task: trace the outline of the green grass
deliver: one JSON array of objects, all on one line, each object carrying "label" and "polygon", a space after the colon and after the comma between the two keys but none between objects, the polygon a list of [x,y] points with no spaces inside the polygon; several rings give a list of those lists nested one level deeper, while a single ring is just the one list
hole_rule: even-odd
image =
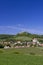
[{"label": "green grass", "polygon": [[[39,47],[40,48],[36,47],[38,48],[25,48],[13,49],[0,49],[1,50],[0,53],[0,65],[43,65],[43,48]],[[3,54],[2,52],[3,50]],[[32,52],[33,54],[31,54]],[[36,54],[34,54],[34,53],[35,53]]]},{"label": "green grass", "polygon": [[17,40],[19,40],[26,41],[24,40],[28,41],[31,41],[32,39],[32,38],[25,36],[19,36],[14,38]]}]

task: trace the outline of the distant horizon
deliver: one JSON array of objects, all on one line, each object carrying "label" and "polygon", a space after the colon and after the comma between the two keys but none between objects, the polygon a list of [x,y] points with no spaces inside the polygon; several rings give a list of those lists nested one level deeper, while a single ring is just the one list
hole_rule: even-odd
[{"label": "distant horizon", "polygon": [[32,34],[36,34],[43,35],[43,32],[40,32],[37,28],[36,30],[31,28],[32,29],[30,29],[19,24],[20,25],[10,26],[0,26],[0,34],[13,34],[11,35],[15,34],[14,35],[18,33],[25,32],[31,33]]},{"label": "distant horizon", "polygon": [[43,0],[0,0],[0,34],[16,34],[20,32],[25,32],[23,31],[29,32],[34,34],[38,34],[42,35],[43,33]]},{"label": "distant horizon", "polygon": [[13,34],[15,33],[11,34],[13,33],[9,34],[11,33],[0,33],[0,35],[15,35],[26,32],[27,33],[39,35],[43,35],[43,34],[31,33],[32,32],[22,31],[24,32],[20,32]]}]

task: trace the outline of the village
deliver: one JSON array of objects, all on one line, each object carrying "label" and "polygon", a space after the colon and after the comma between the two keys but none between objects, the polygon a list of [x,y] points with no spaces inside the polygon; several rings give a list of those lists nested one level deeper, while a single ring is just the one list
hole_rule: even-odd
[{"label": "village", "polygon": [[20,40],[15,42],[10,41],[12,42],[7,42],[3,41],[5,42],[1,41],[0,44],[0,48],[5,48],[3,49],[12,48],[19,48],[32,47],[43,47],[43,44],[38,41],[37,38],[34,38],[34,40],[33,38],[31,42],[27,41],[25,41],[21,42]]}]

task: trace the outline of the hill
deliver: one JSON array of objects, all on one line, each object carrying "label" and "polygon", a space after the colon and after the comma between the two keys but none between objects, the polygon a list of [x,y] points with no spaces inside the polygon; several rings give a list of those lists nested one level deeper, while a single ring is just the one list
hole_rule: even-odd
[{"label": "hill", "polygon": [[6,41],[14,41],[18,40],[25,41],[30,41],[34,38],[39,38],[37,39],[41,42],[43,42],[43,35],[33,34],[26,32],[23,32],[19,33],[15,35],[2,34],[0,34],[0,42],[1,40]]}]

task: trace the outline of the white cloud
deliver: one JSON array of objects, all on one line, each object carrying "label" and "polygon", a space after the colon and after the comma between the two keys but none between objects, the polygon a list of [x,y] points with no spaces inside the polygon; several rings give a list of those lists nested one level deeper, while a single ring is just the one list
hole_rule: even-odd
[{"label": "white cloud", "polygon": [[27,32],[38,34],[43,34],[43,31],[42,30],[34,29],[30,29],[25,27],[17,26],[0,26],[0,29],[1,33],[13,34],[11,33],[15,34],[14,33],[22,32],[26,31]]}]

